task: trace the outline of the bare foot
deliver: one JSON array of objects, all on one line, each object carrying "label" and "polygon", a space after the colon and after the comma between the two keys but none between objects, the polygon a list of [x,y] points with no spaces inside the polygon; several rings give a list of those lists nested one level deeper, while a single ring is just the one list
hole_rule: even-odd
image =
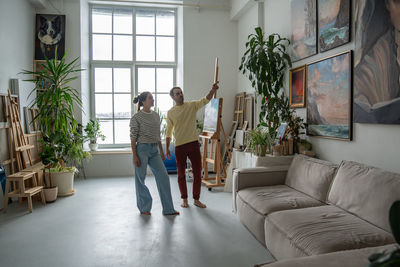
[{"label": "bare foot", "polygon": [[142,215],[151,215],[151,212],[147,211],[148,212],[141,212]]},{"label": "bare foot", "polygon": [[181,214],[177,211],[173,212],[175,213],[165,214],[163,215],[170,216],[179,215]]},{"label": "bare foot", "polygon": [[204,204],[198,200],[194,200],[194,205],[201,208],[206,208],[206,205]]},{"label": "bare foot", "polygon": [[188,208],[189,207],[188,202],[188,200],[187,199],[183,199],[183,201],[181,205],[181,207],[186,208]]}]

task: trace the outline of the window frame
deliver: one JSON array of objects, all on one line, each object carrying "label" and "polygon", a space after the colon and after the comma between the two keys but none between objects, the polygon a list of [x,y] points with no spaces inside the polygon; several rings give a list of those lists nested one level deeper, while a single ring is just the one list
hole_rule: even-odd
[{"label": "window frame", "polygon": [[[126,94],[130,94],[130,100],[138,93],[138,87],[137,72],[138,68],[146,67],[151,68],[173,68],[173,83],[175,86],[177,73],[178,59],[178,9],[153,6],[121,5],[95,4],[89,4],[89,52],[90,86],[90,119],[96,119],[95,94],[108,94],[104,92],[95,93],[95,68],[131,68],[131,92]],[[111,33],[93,33],[92,16],[92,9],[99,8],[112,8]],[[132,36],[132,61],[117,61],[113,60],[114,56],[114,35]],[[111,60],[93,60],[93,34],[106,35],[111,35]],[[136,61],[136,36],[150,36],[154,37],[154,50],[155,56],[154,61]],[[126,34],[114,33],[114,9],[122,9],[127,8],[132,9],[132,34]],[[155,12],[154,34],[136,34],[136,9],[143,10],[150,10]],[[157,11],[173,11],[175,24],[174,27],[174,35],[157,35],[157,26],[156,19]],[[156,61],[157,57],[157,37],[174,37],[174,61]],[[102,120],[111,120],[113,123],[113,144],[99,144],[99,148],[125,148],[130,146],[131,143],[115,144],[115,134],[116,130],[115,125],[115,120],[126,120],[126,118],[114,118],[114,74],[112,74],[112,110],[113,118],[109,119],[99,119]],[[131,117],[136,113],[136,106],[131,101]],[[170,94],[168,93],[157,93],[157,86],[155,85],[155,99],[157,94]],[[154,110],[159,106],[156,99]],[[155,76],[155,83],[157,82],[157,70]]]}]

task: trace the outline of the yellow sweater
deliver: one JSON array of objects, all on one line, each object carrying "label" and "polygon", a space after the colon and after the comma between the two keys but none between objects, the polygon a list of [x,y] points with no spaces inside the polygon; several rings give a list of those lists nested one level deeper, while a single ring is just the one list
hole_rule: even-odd
[{"label": "yellow sweater", "polygon": [[175,146],[177,146],[192,142],[198,140],[199,135],[196,128],[196,114],[199,109],[206,105],[210,101],[206,98],[202,98],[201,100],[195,101],[184,102],[184,104],[179,106],[175,106],[170,109],[167,114],[167,129],[166,136],[170,138],[172,137],[172,131],[174,134],[175,142]]}]

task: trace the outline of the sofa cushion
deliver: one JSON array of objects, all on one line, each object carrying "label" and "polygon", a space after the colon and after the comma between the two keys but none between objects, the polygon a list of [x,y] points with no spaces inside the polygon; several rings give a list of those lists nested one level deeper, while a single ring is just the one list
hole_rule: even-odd
[{"label": "sofa cushion", "polygon": [[390,244],[395,242],[393,236],[389,233],[335,206],[322,206],[302,209],[281,211],[272,213],[266,217],[265,224],[265,233],[267,249],[278,259],[283,259],[321,254],[344,250],[356,249]]},{"label": "sofa cushion", "polygon": [[247,188],[238,192],[238,197],[240,198],[259,214],[264,215],[270,214],[272,212],[284,210],[318,206],[325,205],[324,203],[312,198],[309,196],[285,185],[275,185],[277,186],[257,187]]},{"label": "sofa cushion", "polygon": [[284,260],[272,263],[268,263],[255,266],[259,267],[322,267],[341,267],[345,266],[358,267],[364,267],[369,266],[369,262],[368,257],[375,253],[380,253],[385,252],[392,251],[396,249],[396,245],[388,245],[376,247],[360,249],[342,251],[320,255],[310,256],[293,259]]},{"label": "sofa cushion", "polygon": [[332,180],[336,172],[338,166],[330,162],[317,159],[302,155],[296,155],[293,160],[288,171],[285,184],[314,198],[321,201],[326,202],[327,196],[328,191]]},{"label": "sofa cushion", "polygon": [[236,201],[237,209],[237,213],[239,217],[240,220],[243,224],[254,236],[261,244],[265,246],[265,241],[264,226],[265,216],[255,211],[249,204],[245,202],[239,197],[238,197]]},{"label": "sofa cushion", "polygon": [[388,219],[389,210],[393,202],[400,199],[400,174],[391,173],[377,168],[350,161],[342,161],[334,180],[328,198],[329,202],[349,212],[354,214],[375,225],[389,232],[390,232],[389,220]]}]

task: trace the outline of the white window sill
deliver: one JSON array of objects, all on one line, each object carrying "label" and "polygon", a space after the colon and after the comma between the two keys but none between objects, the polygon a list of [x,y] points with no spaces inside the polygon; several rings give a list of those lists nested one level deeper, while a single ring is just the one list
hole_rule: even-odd
[{"label": "white window sill", "polygon": [[93,155],[103,155],[120,154],[132,154],[132,151],[130,147],[126,148],[105,148],[97,149],[97,151],[91,151],[90,153]]}]

